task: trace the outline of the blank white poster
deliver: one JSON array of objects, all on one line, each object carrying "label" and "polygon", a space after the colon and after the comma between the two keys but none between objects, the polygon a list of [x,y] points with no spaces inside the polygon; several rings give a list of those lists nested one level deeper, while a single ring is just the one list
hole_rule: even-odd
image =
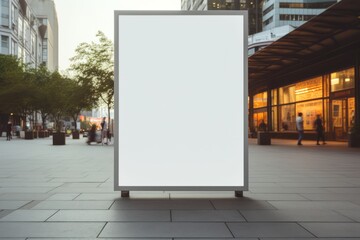
[{"label": "blank white poster", "polygon": [[244,15],[129,15],[120,15],[118,17],[117,67],[118,71],[116,90],[117,132],[116,153],[118,186],[123,189],[131,190],[131,187],[143,187],[147,189],[154,187],[190,187],[216,187],[243,187],[245,183],[245,129],[247,96],[244,81],[247,81],[244,66],[245,62],[244,41]]}]

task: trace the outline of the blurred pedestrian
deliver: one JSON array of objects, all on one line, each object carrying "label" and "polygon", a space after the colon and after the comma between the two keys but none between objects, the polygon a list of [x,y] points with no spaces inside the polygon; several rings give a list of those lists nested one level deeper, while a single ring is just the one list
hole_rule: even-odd
[{"label": "blurred pedestrian", "polygon": [[109,143],[111,143],[111,134],[110,129],[107,129],[107,138]]},{"label": "blurred pedestrian", "polygon": [[304,131],[304,123],[303,119],[302,115],[303,116],[302,112],[300,112],[299,111],[298,116],[296,119],[296,125],[298,133],[299,134],[298,141],[297,145],[302,145],[301,140],[302,142]]},{"label": "blurred pedestrian", "polygon": [[320,138],[323,142],[323,144],[327,144],[325,142],[324,129],[321,117],[320,118],[320,114],[318,114],[316,119],[314,123],[315,129],[316,129],[317,137],[317,145],[321,145],[319,144]]},{"label": "blurred pedestrian", "polygon": [[7,126],[7,141],[10,141],[12,138],[12,133],[11,135],[12,129],[12,125],[11,121],[8,121]]},{"label": "blurred pedestrian", "polygon": [[267,129],[266,122],[265,124],[264,120],[261,120],[261,123],[259,125],[259,131],[266,131]]},{"label": "blurred pedestrian", "polygon": [[101,123],[101,129],[102,127],[101,131],[102,135],[101,138],[102,136],[102,140],[103,142],[106,137],[106,140],[105,144],[109,143],[108,142],[107,133],[107,128],[106,117],[103,117],[103,119]]}]

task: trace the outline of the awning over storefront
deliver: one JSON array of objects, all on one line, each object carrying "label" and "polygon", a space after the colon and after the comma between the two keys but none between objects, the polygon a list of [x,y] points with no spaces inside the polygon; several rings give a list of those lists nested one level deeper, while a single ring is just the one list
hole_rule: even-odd
[{"label": "awning over storefront", "polygon": [[[326,61],[330,61],[339,65],[346,60],[346,56],[341,59],[336,60],[334,56],[338,56],[348,51],[359,51],[360,47],[360,0],[342,0],[322,13],[267,47],[257,52],[249,58],[249,92],[252,93],[258,92],[262,89],[267,89],[272,86],[283,85],[287,78],[291,78],[293,82],[295,78],[302,78],[317,74],[317,71],[327,71],[319,68],[326,68]],[[348,61],[356,61],[352,59]]]}]

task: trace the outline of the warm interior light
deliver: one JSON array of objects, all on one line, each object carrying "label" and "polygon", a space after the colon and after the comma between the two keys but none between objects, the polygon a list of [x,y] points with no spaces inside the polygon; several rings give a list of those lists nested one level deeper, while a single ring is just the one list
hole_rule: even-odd
[{"label": "warm interior light", "polygon": [[331,85],[334,85],[339,84],[339,78],[335,78],[331,79]]},{"label": "warm interior light", "polygon": [[350,78],[345,78],[345,82],[350,82]]}]

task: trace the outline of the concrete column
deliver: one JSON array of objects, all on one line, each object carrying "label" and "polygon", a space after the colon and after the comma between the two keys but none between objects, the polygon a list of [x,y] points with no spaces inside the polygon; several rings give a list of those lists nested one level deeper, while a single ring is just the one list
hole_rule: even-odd
[{"label": "concrete column", "polygon": [[271,89],[268,89],[267,92],[267,130],[269,131],[273,131],[272,126],[272,102],[271,93]]},{"label": "concrete column", "polygon": [[356,52],[355,55],[355,123],[356,125],[360,125],[360,47],[358,47]]}]

